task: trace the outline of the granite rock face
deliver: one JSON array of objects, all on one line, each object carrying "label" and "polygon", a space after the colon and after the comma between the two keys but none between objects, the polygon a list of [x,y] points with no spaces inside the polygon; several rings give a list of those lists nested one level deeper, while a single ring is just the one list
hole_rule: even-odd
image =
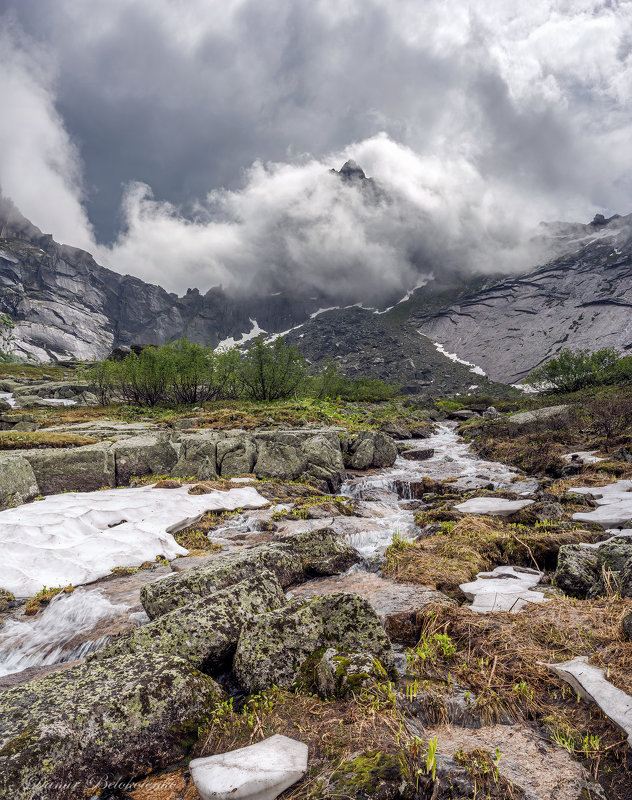
[{"label": "granite rock face", "polygon": [[431,314],[419,314],[419,329],[462,359],[479,364],[493,380],[514,383],[525,376],[546,358],[552,357],[562,348],[595,350],[606,346],[625,352],[631,343],[629,316],[632,305],[632,215],[586,225],[565,225],[561,223],[542,227],[544,237],[551,235],[563,254],[537,270],[496,281]]}]

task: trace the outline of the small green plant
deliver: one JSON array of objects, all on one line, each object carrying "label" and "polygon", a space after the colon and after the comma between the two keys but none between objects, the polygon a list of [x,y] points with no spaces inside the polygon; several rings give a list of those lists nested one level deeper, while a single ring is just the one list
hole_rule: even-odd
[{"label": "small green plant", "polygon": [[431,738],[428,744],[428,752],[426,758],[426,774],[430,774],[434,783],[436,777],[437,761],[436,753],[437,749],[437,736]]}]

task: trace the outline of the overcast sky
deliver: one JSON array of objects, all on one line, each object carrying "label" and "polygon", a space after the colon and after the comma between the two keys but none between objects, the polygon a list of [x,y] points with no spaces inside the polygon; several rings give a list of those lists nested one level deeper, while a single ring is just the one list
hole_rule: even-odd
[{"label": "overcast sky", "polygon": [[[589,220],[595,213],[632,212],[632,1],[569,0],[297,0],[0,0],[0,186],[29,219],[59,240],[89,249],[103,263],[182,293],[188,286],[256,284],[262,275],[294,275],[316,286],[333,281],[407,290],[424,270],[453,267],[489,271],[524,265],[524,233],[541,219]],[[386,188],[392,201],[375,208],[327,172],[351,156]]]}]

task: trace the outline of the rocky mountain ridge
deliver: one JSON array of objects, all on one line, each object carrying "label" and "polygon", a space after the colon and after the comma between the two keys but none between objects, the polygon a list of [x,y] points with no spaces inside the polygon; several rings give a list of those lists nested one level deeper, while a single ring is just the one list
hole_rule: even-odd
[{"label": "rocky mountain ridge", "polygon": [[416,322],[419,330],[462,358],[480,365],[493,380],[510,383],[520,380],[534,368],[566,347],[575,350],[608,347],[627,352],[632,346],[632,214],[623,217],[615,216],[607,220],[599,214],[589,225],[549,225],[549,233],[554,229],[560,248],[568,251],[545,265],[527,274],[506,278],[476,290],[428,317],[423,308],[411,312],[411,321]]}]

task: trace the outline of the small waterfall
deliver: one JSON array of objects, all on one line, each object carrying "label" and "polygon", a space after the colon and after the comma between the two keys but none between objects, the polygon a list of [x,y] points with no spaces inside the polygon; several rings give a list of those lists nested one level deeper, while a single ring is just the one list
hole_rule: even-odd
[{"label": "small waterfall", "polygon": [[40,615],[29,621],[7,620],[0,630],[0,677],[19,672],[29,667],[49,665],[71,661],[82,658],[106,644],[110,637],[102,636],[92,640],[81,641],[81,636],[93,630],[99,624],[126,614],[128,607],[124,604],[114,605],[98,590],[77,589],[70,595],[58,594]]}]

